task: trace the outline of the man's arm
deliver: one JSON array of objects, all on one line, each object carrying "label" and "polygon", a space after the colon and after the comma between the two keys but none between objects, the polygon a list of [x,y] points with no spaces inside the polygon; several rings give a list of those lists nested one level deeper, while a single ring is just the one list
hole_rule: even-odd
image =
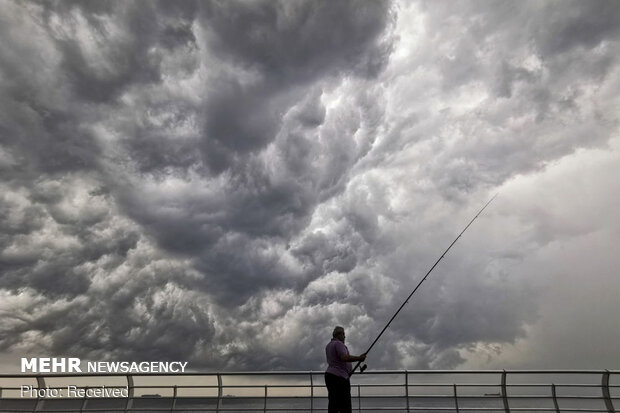
[{"label": "man's arm", "polygon": [[342,354],[339,356],[341,361],[346,362],[352,362],[363,361],[366,359],[366,355],[365,353],[359,356],[350,355],[346,354]]}]

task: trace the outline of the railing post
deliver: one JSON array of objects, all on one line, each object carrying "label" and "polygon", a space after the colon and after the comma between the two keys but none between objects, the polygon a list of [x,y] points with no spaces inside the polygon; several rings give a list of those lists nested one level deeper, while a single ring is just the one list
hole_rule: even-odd
[{"label": "railing post", "polygon": [[264,387],[264,407],[263,412],[266,413],[267,409],[267,403],[268,391],[268,387],[266,384]]},{"label": "railing post", "polygon": [[361,412],[361,389],[360,384],[357,384],[358,402],[358,412]]},{"label": "railing post", "polygon": [[455,382],[453,385],[454,394],[454,398],[455,402],[456,413],[459,413],[459,405],[458,401],[457,386]]},{"label": "railing post", "polygon": [[222,392],[222,383],[221,374],[219,373],[217,373],[218,391],[217,399],[216,412],[218,412],[219,413],[220,409],[221,402],[223,390]]},{"label": "railing post", "polygon": [[406,369],[405,371],[405,389],[406,405],[407,413],[411,412],[410,411],[409,392],[408,386],[409,388],[408,381],[408,373]]},{"label": "railing post", "polygon": [[507,373],[504,369],[501,378],[501,392],[503,401],[504,409],[506,413],[510,413],[507,391],[506,383]]},{"label": "railing post", "polygon": [[134,396],[134,385],[133,376],[129,375],[126,376],[128,387],[128,396],[129,398],[133,398]]},{"label": "railing post", "polygon": [[[44,402],[44,398],[39,397],[39,391],[37,391],[37,401],[35,404],[33,412],[36,412],[42,409]],[[43,376],[38,376],[36,377],[38,389],[37,390],[46,388],[45,387],[45,380]]]},{"label": "railing post", "polygon": [[310,405],[310,409],[311,413],[313,413],[314,397],[313,375],[312,371],[310,371],[310,372],[310,382],[311,392]]},{"label": "railing post", "polygon": [[609,379],[610,375],[609,370],[605,370],[602,377],[601,388],[602,386],[602,392],[606,407],[608,412],[613,413],[615,412],[611,397],[610,398],[609,383]]},{"label": "railing post", "polygon": [[177,385],[174,385],[173,390],[173,400],[171,408],[171,410],[169,411],[173,412],[176,408],[177,394],[178,396],[177,389]]},{"label": "railing post", "polygon": [[125,407],[124,412],[128,412],[129,410],[131,401],[134,396],[134,385],[133,376],[129,375],[126,375],[126,377],[128,388],[128,395]]},{"label": "railing post", "polygon": [[82,413],[84,410],[86,406],[88,398],[87,397],[87,393],[88,387],[87,385],[84,389],[85,393],[84,394],[83,400],[80,409],[80,413]]},{"label": "railing post", "polygon": [[552,396],[555,409],[556,413],[560,413],[559,405],[557,399],[556,387],[554,383],[552,383],[551,386],[552,392]]}]

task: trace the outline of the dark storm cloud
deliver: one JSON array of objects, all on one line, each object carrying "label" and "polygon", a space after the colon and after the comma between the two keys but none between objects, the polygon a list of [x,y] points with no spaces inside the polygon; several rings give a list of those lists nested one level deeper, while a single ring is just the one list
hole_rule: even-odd
[{"label": "dark storm cloud", "polygon": [[[2,139],[7,195],[3,200],[2,288],[24,297],[3,323],[3,348],[44,342],[50,351],[97,357],[166,358],[201,354],[203,364],[236,366],[217,357],[227,346],[228,333],[214,340],[213,311],[206,297],[229,306],[243,302],[254,292],[280,285],[299,286],[298,274],[306,284],[314,272],[296,269],[280,257],[290,237],[306,226],[316,205],[342,190],[345,176],[365,148],[331,144],[342,122],[335,118],[324,133],[318,130],[327,120],[321,89],[343,76],[372,78],[385,66],[389,44],[380,39],[389,22],[388,3],[360,6],[348,1],[313,7],[305,3],[156,3],[32,2],[22,6],[10,3],[3,15],[2,82]],[[206,72],[205,82],[196,84],[203,95],[197,101],[186,92],[166,92],[165,82],[199,75]],[[190,184],[188,191],[174,195],[143,189],[173,177]],[[149,234],[156,245],[188,261],[172,259],[149,271],[158,249],[150,246]],[[214,190],[191,187],[196,178],[212,183]],[[142,227],[131,224],[117,213],[126,213]],[[27,26],[33,38],[18,33]],[[193,301],[187,288],[199,289]]]},{"label": "dark storm cloud", "polygon": [[[142,171],[155,173],[164,168],[181,168],[196,165],[200,170],[204,165],[217,174],[228,172],[222,179],[228,180],[226,193],[218,194],[226,199],[201,198],[190,205],[188,211],[199,209],[204,216],[214,209],[223,217],[197,223],[192,213],[177,215],[173,227],[184,230],[174,230],[155,208],[146,206],[128,196],[127,206],[139,221],[153,223],[152,228],[162,244],[180,251],[199,250],[209,246],[224,232],[231,230],[258,236],[283,236],[304,226],[314,206],[334,183],[313,183],[311,188],[304,188],[308,179],[313,179],[307,165],[311,160],[310,144],[323,117],[319,91],[311,83],[323,77],[344,74],[369,76],[377,73],[367,71],[371,59],[375,65],[384,65],[387,45],[381,44],[378,37],[386,26],[388,17],[387,4],[365,5],[361,8],[349,2],[336,2],[329,6],[312,7],[302,2],[257,2],[250,5],[233,2],[204,4],[200,14],[201,26],[208,49],[199,53],[208,58],[218,57],[234,70],[221,70],[218,64],[206,65],[208,81],[204,89],[204,103],[196,107],[187,106],[176,113],[191,113],[197,125],[194,135],[199,142],[173,143],[154,127],[137,130],[120,125],[121,133],[130,135],[125,144],[131,147],[131,161],[136,161]],[[270,166],[272,159],[255,157],[271,142],[279,149],[288,152],[275,154],[294,169],[292,177],[275,182]],[[296,126],[283,124],[282,116],[303,100],[308,91],[313,97],[311,107],[298,109],[300,129],[288,130]],[[281,145],[275,141],[277,136],[291,134]],[[191,148],[200,149],[203,160],[197,160]],[[146,102],[150,106],[157,103],[150,99]],[[331,24],[335,19],[340,22],[336,27]]]},{"label": "dark storm cloud", "polygon": [[[120,198],[126,210],[156,238],[161,246],[176,253],[193,255],[196,259],[196,267],[208,274],[202,288],[223,293],[220,297],[224,302],[235,303],[246,298],[258,288],[271,287],[278,283],[288,286],[301,285],[309,279],[311,271],[296,271],[283,264],[278,256],[285,252],[284,247],[287,241],[307,225],[316,206],[343,190],[352,167],[367,151],[374,137],[372,133],[382,115],[370,101],[368,91],[352,91],[350,102],[359,107],[357,111],[337,113],[327,119],[319,88],[311,88],[309,93],[289,109],[268,149],[244,155],[238,153],[226,172],[213,177],[202,175],[203,182],[211,182],[204,186],[195,178],[188,178],[187,188],[174,195],[160,191],[144,193],[139,182],[123,191]],[[358,143],[345,138],[357,133],[360,137]],[[150,178],[146,176],[144,185],[150,185]]]},{"label": "dark storm cloud", "polygon": [[557,54],[566,53],[576,48],[593,49],[603,42],[620,34],[617,22],[620,17],[620,7],[614,2],[602,0],[597,0],[590,2],[573,1],[568,3],[554,2],[542,5],[542,13],[536,17],[542,19],[537,23],[542,23],[543,17],[545,24],[537,24],[534,33],[537,47],[543,56],[553,56]]},{"label": "dark storm cloud", "polygon": [[[384,63],[386,49],[377,47],[388,18],[389,3],[357,3],[350,1],[340,0],[334,2],[314,4],[309,2],[280,2],[258,1],[251,4],[235,1],[231,2],[205,3],[203,18],[212,50],[225,59],[230,58],[243,67],[255,69],[271,82],[284,86],[306,82],[319,77],[326,72],[337,70],[357,70],[361,75],[376,76]],[[370,66],[375,70],[366,71]],[[370,62],[375,63],[376,67],[371,66]]]},{"label": "dark storm cloud", "polygon": [[[324,362],[322,350],[335,324],[345,325],[351,351],[360,353],[446,244],[492,190],[532,174],[545,174],[550,166],[585,149],[606,148],[617,129],[617,104],[618,6],[612,2],[496,2],[428,3],[259,1],[195,2],[33,2],[0,2],[0,169],[2,173],[0,204],[0,346],[3,350],[76,355],[96,359],[187,359],[195,369],[315,369]],[[504,215],[491,215],[454,250],[376,348],[372,367],[452,368],[466,361],[466,353],[481,346],[499,347],[523,339],[540,315],[535,277],[520,267],[527,257],[558,241],[597,231],[593,216],[580,225],[568,224],[560,206],[546,213],[523,206]]]},{"label": "dark storm cloud", "polygon": [[114,202],[106,190],[92,186],[97,182],[92,176],[74,177],[55,180],[41,178],[26,198],[23,191],[15,191],[6,186],[2,203],[4,209],[10,212],[2,220],[1,286],[6,298],[3,302],[0,341],[1,349],[25,349],[30,352],[40,351],[103,359],[190,359],[198,347],[213,348],[208,339],[215,333],[206,297],[190,292],[187,286],[198,276],[182,263],[160,258],[157,253],[141,235],[139,227],[116,214]]},{"label": "dark storm cloud", "polygon": [[[89,170],[99,154],[89,135],[82,130],[73,113],[54,102],[47,106],[37,102],[45,90],[35,86],[44,87],[45,79],[41,79],[41,84],[29,85],[29,81],[12,78],[19,84],[23,83],[24,87],[13,90],[5,88],[5,97],[2,101],[2,128],[0,128],[0,138],[3,144],[11,149],[15,164],[5,171],[7,178],[14,178],[18,180],[36,178],[37,173],[61,173],[77,170]],[[19,48],[11,52],[21,53]],[[41,64],[35,61],[26,63]]]},{"label": "dark storm cloud", "polygon": [[317,79],[341,73],[369,76],[376,75],[385,64],[387,45],[381,45],[378,37],[386,27],[389,3],[359,3],[341,1],[319,4],[305,2],[276,2],[260,1],[250,4],[238,2],[206,3],[202,15],[207,43],[214,55],[249,72],[249,76],[258,80],[246,85],[244,79],[227,74],[217,78],[217,84],[208,90],[209,96],[206,103],[203,151],[208,164],[217,172],[224,170],[231,162],[236,154],[242,155],[262,147],[273,140],[279,128],[282,114],[290,107],[305,85]]},{"label": "dark storm cloud", "polygon": [[[13,202],[5,197],[5,209],[15,209],[15,201],[20,202],[23,214],[15,216],[8,215],[2,222],[4,252],[0,261],[3,271],[0,285],[4,288],[15,290],[26,287],[31,288],[38,292],[56,297],[61,296],[73,297],[85,293],[90,286],[90,277],[83,265],[90,262],[97,262],[102,256],[111,255],[122,259],[130,249],[134,248],[138,237],[136,233],[119,228],[111,232],[107,238],[101,238],[101,228],[107,224],[110,217],[104,207],[95,196],[88,195],[86,200],[90,205],[77,210],[66,201],[81,202],[75,199],[67,200],[76,193],[59,193],[60,187],[68,181],[61,181],[33,187],[29,199],[16,197]],[[54,228],[54,232],[48,232],[49,228]]]},{"label": "dark storm cloud", "polygon": [[[118,98],[127,88],[145,83],[157,83],[161,81],[161,52],[157,48],[161,46],[168,50],[196,43],[191,29],[191,25],[197,9],[196,3],[191,1],[181,1],[172,5],[167,2],[144,3],[82,2],[41,2],[45,10],[42,15],[51,31],[56,47],[61,54],[61,69],[77,98],[98,103],[108,103]],[[90,40],[96,44],[97,51],[84,49],[86,39],[80,36],[67,36],[58,25],[73,27],[80,24],[80,18],[88,23]]]}]

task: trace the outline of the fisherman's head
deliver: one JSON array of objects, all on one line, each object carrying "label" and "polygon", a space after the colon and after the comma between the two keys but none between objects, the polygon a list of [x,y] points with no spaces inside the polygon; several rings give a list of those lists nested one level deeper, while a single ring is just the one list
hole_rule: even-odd
[{"label": "fisherman's head", "polygon": [[333,335],[332,333],[333,338],[338,340],[344,343],[345,339],[345,333],[344,328],[340,326],[336,326],[333,331]]}]

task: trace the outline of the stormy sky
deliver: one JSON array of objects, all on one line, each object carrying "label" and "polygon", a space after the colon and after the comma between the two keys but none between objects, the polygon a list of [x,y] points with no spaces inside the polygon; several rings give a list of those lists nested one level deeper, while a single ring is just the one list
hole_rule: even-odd
[{"label": "stormy sky", "polygon": [[496,192],[499,196],[463,236],[420,289],[368,357],[369,368],[617,368],[620,364],[619,278],[620,138],[620,3],[613,1],[236,1],[0,1],[0,361],[10,367],[22,356],[69,356],[92,360],[185,360],[193,370],[318,370],[324,367],[324,348],[335,325],[345,325],[348,345],[354,355],[364,351],[406,296],[481,206]]}]

